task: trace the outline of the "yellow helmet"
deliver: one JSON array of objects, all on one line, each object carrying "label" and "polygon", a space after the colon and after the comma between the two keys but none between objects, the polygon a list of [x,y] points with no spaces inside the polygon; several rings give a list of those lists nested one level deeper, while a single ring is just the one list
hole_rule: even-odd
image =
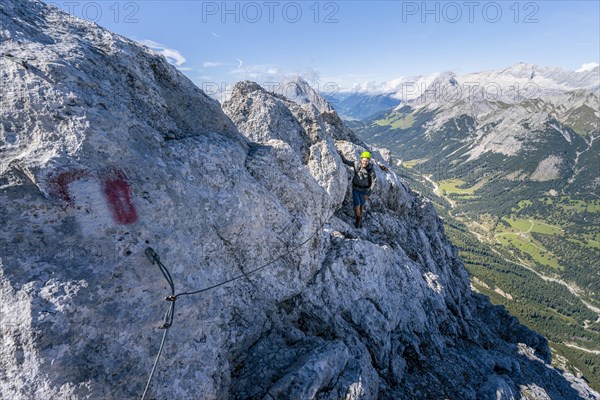
[{"label": "yellow helmet", "polygon": [[366,151],[364,153],[363,151],[360,157],[361,159],[364,158],[371,159],[371,155],[370,152]]}]

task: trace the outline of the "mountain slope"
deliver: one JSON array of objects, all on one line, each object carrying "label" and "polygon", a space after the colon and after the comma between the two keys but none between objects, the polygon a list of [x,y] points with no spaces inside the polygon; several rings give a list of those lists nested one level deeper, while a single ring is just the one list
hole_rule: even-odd
[{"label": "mountain slope", "polygon": [[140,398],[163,335],[161,318],[173,302],[163,300],[171,292],[163,274],[145,255],[148,245],[155,249],[174,280],[176,297],[173,322],[149,392],[153,398],[300,398],[304,399],[447,398],[476,399],[516,397],[566,399],[598,397],[582,380],[549,367],[548,342],[482,296],[471,292],[467,274],[430,201],[410,190],[396,175],[377,170],[378,182],[363,231],[351,228],[350,175],[341,162],[337,150],[354,159],[364,147],[334,113],[320,111],[310,103],[298,104],[249,82],[238,83],[223,109],[153,51],[36,1],[8,0],[0,5],[2,21],[0,52],[3,106],[1,112],[3,166],[0,172],[0,217],[5,228],[0,235],[0,295],[1,303],[0,396],[13,399]]},{"label": "mountain slope", "polygon": [[[365,141],[391,149],[393,155],[402,161],[398,172],[425,186],[423,192],[440,198],[439,203],[449,214],[449,224],[465,228],[452,230],[453,240],[460,237],[462,243],[471,243],[467,249],[460,247],[470,272],[482,283],[477,287],[489,295],[495,286],[512,297],[497,296],[495,300],[506,305],[530,326],[543,332],[568,359],[588,371],[587,376],[595,387],[600,387],[598,348],[600,271],[597,260],[600,255],[600,211],[598,197],[600,193],[600,154],[598,147],[600,108],[598,85],[600,75],[598,67],[586,72],[570,72],[558,69],[520,64],[504,70],[459,76],[453,73],[439,74],[422,93],[397,107],[363,121],[349,123]],[[467,86],[497,88],[496,92],[473,91],[471,96],[464,96]],[[472,242],[464,239],[466,234],[480,239],[474,255],[471,250]],[[515,87],[523,89],[528,85],[536,90],[515,97]],[[584,357],[578,347],[588,352]]]}]

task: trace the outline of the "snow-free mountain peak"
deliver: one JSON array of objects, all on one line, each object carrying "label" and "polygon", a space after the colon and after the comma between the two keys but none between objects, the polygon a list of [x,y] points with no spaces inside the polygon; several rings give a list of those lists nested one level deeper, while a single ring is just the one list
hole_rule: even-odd
[{"label": "snow-free mountain peak", "polygon": [[327,101],[305,80],[299,76],[287,80],[282,83],[283,93],[287,98],[300,104],[311,103],[321,112],[330,112],[334,110]]}]

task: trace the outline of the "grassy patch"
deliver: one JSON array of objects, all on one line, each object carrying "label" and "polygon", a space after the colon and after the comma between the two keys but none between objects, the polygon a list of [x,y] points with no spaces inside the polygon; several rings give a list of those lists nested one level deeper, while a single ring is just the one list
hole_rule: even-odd
[{"label": "grassy patch", "polygon": [[406,168],[408,169],[412,168],[418,164],[425,162],[428,159],[416,159],[412,160],[402,161],[401,165]]},{"label": "grassy patch", "polygon": [[592,240],[587,240],[585,246],[591,248],[595,248],[600,249],[600,242]]},{"label": "grassy patch", "polygon": [[479,199],[480,197],[481,196],[466,194],[459,194],[451,193],[450,196],[452,199],[457,200],[468,200]]},{"label": "grassy patch", "polygon": [[517,248],[521,252],[530,256],[532,260],[540,264],[559,270],[565,270],[553,253],[549,251],[538,241],[531,236],[529,232],[534,232],[549,235],[558,235],[562,233],[561,228],[538,221],[512,217],[510,218],[503,217],[502,220],[509,224],[511,228],[505,228],[495,236],[505,246]]},{"label": "grassy patch", "polygon": [[512,218],[502,218],[508,223],[519,232],[527,232],[531,229],[533,225],[532,222],[531,222],[526,219],[518,218],[514,218],[510,217]]},{"label": "grassy patch", "polygon": [[587,207],[587,204],[583,201],[579,200],[570,200],[565,203],[558,204],[558,207],[559,206],[565,210],[574,210],[578,212],[586,211]]},{"label": "grassy patch", "polygon": [[457,187],[465,184],[464,180],[458,179],[450,179],[448,180],[443,180],[438,183],[441,190],[447,194],[457,194],[472,195],[474,191],[472,188],[461,188]]},{"label": "grassy patch", "polygon": [[399,113],[392,113],[383,119],[375,120],[374,123],[380,126],[388,126],[394,129],[407,129],[413,126],[415,120],[413,114]]},{"label": "grassy patch", "polygon": [[555,256],[550,252],[540,243],[526,234],[522,233],[505,233],[495,236],[503,246],[517,248],[521,253],[529,255],[530,258],[536,262],[554,269],[560,270],[564,270]]},{"label": "grassy patch", "polygon": [[511,210],[516,213],[517,213],[533,204],[533,201],[529,200],[522,200],[518,202],[517,207],[518,208],[512,207]]},{"label": "grassy patch", "polygon": [[487,183],[487,179],[482,179],[474,185],[470,187],[461,187],[465,186],[466,182],[457,178],[453,179],[442,180],[438,182],[438,184],[440,189],[444,195],[457,195],[462,197],[459,198],[468,199],[479,198],[479,196],[474,196],[475,191],[479,189]]},{"label": "grassy patch", "polygon": [[548,224],[542,221],[520,218],[513,218],[515,217],[505,218],[504,216],[503,220],[504,220],[517,230],[521,232],[533,232],[545,234],[550,235],[559,235],[563,233],[563,229],[557,226]]},{"label": "grassy patch", "polygon": [[569,197],[571,196],[562,196],[557,200],[557,205],[559,206],[564,210],[573,210],[577,212],[582,212],[586,211],[591,213],[600,212],[600,200],[592,200],[588,201],[582,200],[574,200]]},{"label": "grassy patch", "polygon": [[512,218],[502,218],[502,220],[510,225],[510,229],[503,225],[498,225],[496,237],[503,246],[517,248],[521,253],[529,255],[534,262],[559,270],[564,270],[557,259],[552,252],[547,249],[539,242],[531,236],[531,232],[541,233],[547,235],[561,235],[563,230],[556,226],[547,224],[542,222],[511,217]]},{"label": "grassy patch", "polygon": [[541,199],[541,202],[546,205],[550,205],[554,204],[554,200],[553,199],[548,197],[548,198]]}]

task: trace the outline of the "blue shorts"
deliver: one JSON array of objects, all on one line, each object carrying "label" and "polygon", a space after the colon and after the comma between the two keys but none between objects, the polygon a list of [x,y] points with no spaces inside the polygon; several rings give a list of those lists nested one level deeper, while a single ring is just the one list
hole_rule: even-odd
[{"label": "blue shorts", "polygon": [[369,195],[368,191],[360,191],[354,188],[353,187],[352,192],[354,206],[362,206],[366,204],[365,195]]}]

